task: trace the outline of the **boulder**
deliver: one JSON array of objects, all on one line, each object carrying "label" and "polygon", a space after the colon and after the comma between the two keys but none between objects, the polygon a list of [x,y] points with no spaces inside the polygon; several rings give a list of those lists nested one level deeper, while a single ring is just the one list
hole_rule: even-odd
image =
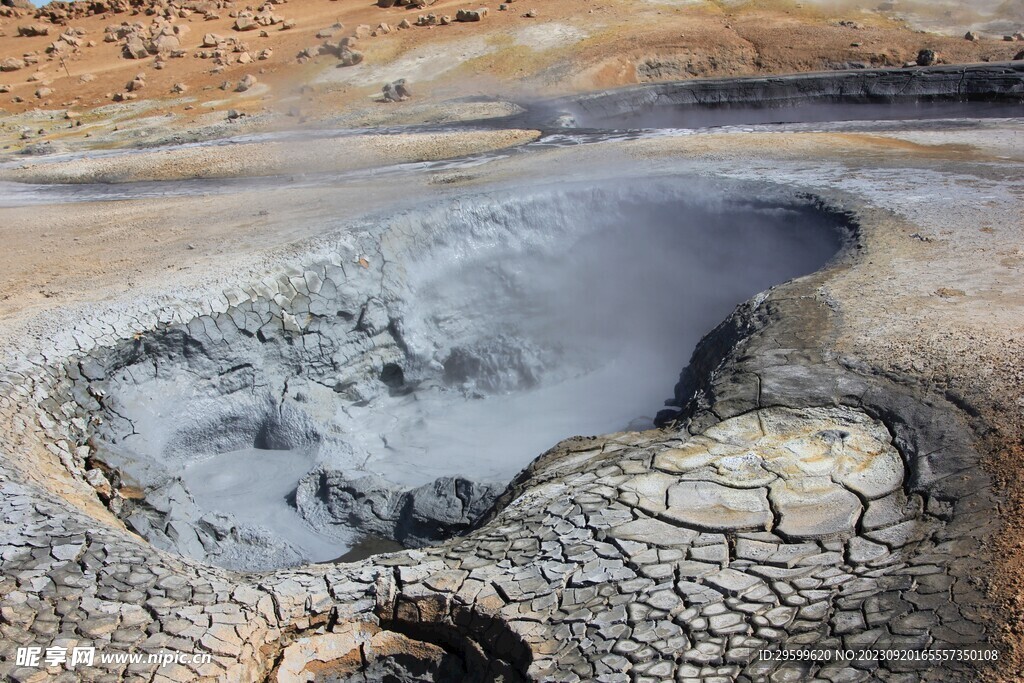
[{"label": "boulder", "polygon": [[252,15],[248,13],[241,13],[236,19],[234,23],[233,28],[238,31],[248,31],[257,29],[261,26]]},{"label": "boulder", "polygon": [[0,62],[0,72],[5,72],[16,71],[25,68],[26,64],[23,60],[15,58],[6,58]]},{"label": "boulder", "polygon": [[36,90],[35,95],[37,98],[42,99],[50,96],[54,93],[52,89],[44,86]]},{"label": "boulder", "polygon": [[1024,60],[1024,50],[1022,50],[1015,55],[1013,59],[1016,61],[1023,60]]},{"label": "boulder", "polygon": [[444,477],[410,490],[404,490],[376,475],[350,479],[342,471],[314,471],[299,481],[295,494],[296,506],[300,515],[317,529],[342,524],[376,535],[396,540],[409,547],[420,547],[440,541],[466,531],[490,509],[501,490],[498,486],[477,483],[458,477]]},{"label": "boulder", "polygon": [[976,42],[980,39],[979,35],[973,31],[969,31],[964,35],[964,39],[969,41]]},{"label": "boulder", "polygon": [[476,22],[480,21],[487,16],[488,11],[487,8],[482,7],[476,10],[471,10],[459,9],[456,15],[456,21],[461,22]]},{"label": "boulder", "polygon": [[216,34],[212,33],[208,33],[204,35],[201,46],[209,48],[216,47],[219,43],[224,42],[224,38]]},{"label": "boulder", "polygon": [[937,56],[936,52],[930,49],[921,49],[917,55],[916,64],[919,66],[929,66],[934,65],[937,61]]},{"label": "boulder", "polygon": [[49,27],[41,24],[32,24],[34,25],[22,26],[17,27],[17,32],[18,36],[30,37],[39,36],[45,36],[49,34]]},{"label": "boulder", "polygon": [[366,25],[359,25],[355,30],[354,37],[361,38],[366,38],[371,36],[372,30],[370,26]]},{"label": "boulder", "polygon": [[149,51],[142,39],[137,36],[129,38],[124,47],[123,53],[126,58],[135,59],[142,59],[149,56]]},{"label": "boulder", "polygon": [[346,67],[355,65],[361,63],[364,58],[363,52],[346,47],[341,50],[340,56],[340,65]]},{"label": "boulder", "polygon": [[161,35],[152,41],[153,50],[157,53],[168,53],[180,48],[180,39],[175,35]]},{"label": "boulder", "polygon": [[235,89],[236,92],[245,92],[257,84],[257,80],[252,74],[247,74],[240,79]]},{"label": "boulder", "polygon": [[411,97],[411,92],[407,87],[405,79],[400,79],[384,85],[382,89],[384,102],[392,102],[403,101]]}]

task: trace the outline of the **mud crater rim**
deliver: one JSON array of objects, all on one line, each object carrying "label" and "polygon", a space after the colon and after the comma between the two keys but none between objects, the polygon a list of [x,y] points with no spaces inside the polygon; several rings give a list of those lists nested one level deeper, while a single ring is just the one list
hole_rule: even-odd
[{"label": "mud crater rim", "polygon": [[[406,212],[376,228],[343,237],[334,260],[268,279],[217,314],[166,327],[78,361],[79,389],[91,399],[101,424],[94,424],[92,468],[105,470],[113,487],[140,488],[114,511],[151,544],[195,559],[243,571],[358,559],[382,552],[434,544],[472,529],[519,471],[567,436],[647,429],[698,340],[738,304],[766,288],[816,270],[844,256],[851,240],[849,224],[809,198],[762,187],[752,200],[744,183],[715,186],[695,178],[675,178],[593,186],[573,185],[563,189],[487,192],[459,198],[457,204]],[[471,290],[479,292],[500,285],[519,297],[569,254],[590,249],[600,267],[616,263],[636,244],[634,229],[646,230],[658,252],[678,258],[688,243],[706,262],[715,245],[692,240],[718,230],[730,248],[748,238],[750,260],[730,258],[747,267],[775,247],[804,249],[704,307],[684,312],[686,330],[662,327],[673,353],[646,367],[645,385],[634,394],[644,397],[647,415],[641,424],[605,414],[592,428],[539,433],[536,446],[520,449],[519,459],[495,477],[450,470],[418,481],[357,467],[366,454],[339,436],[338,419],[344,413],[349,432],[365,429],[368,411],[390,412],[429,407],[406,421],[430,422],[432,400],[436,417],[459,407],[492,405],[506,414],[517,398],[535,396],[577,383],[584,397],[599,392],[585,380],[608,359],[566,372],[563,361],[575,351],[548,347],[543,325],[524,331],[523,320],[537,318],[535,307],[511,321],[510,329],[538,341],[534,355],[524,361],[525,338],[495,333],[495,324],[459,327],[445,346],[432,337],[454,322],[423,313],[423,301],[466,302],[465,286],[444,294],[446,283],[462,282],[449,271],[436,278],[438,255],[444,253],[458,275],[470,274]],[[210,508],[223,492],[207,492],[205,507],[182,471],[193,470],[192,483],[215,481],[220,472],[210,465],[225,457],[244,464],[246,454],[310,464],[289,489],[273,489],[277,512],[303,515],[269,534],[237,524],[238,516]],[[294,554],[271,555],[289,529],[312,533],[333,546],[310,558],[307,547]],[[557,214],[559,228],[524,230],[547,211]],[[594,334],[594,315],[571,321],[584,339]],[[283,465],[262,477],[278,485],[296,474]],[[551,295],[550,282],[526,292],[535,302]],[[607,377],[603,389],[618,388],[628,371]],[[667,263],[699,281],[689,261]],[[393,431],[381,428],[383,451],[394,448]],[[565,309],[554,306],[549,319],[564,323]],[[162,428],[159,443],[144,444],[148,434]],[[326,419],[324,409],[333,401],[342,406]],[[594,268],[594,262],[584,259],[575,274]],[[679,221],[683,204],[689,208],[691,222]],[[150,406],[140,413],[137,403],[148,393]],[[675,234],[682,242],[665,246],[664,237]],[[230,396],[231,409],[213,408]],[[234,343],[244,349],[218,356]],[[629,412],[639,417],[643,406],[630,405]],[[184,409],[166,410],[181,398]],[[670,267],[661,277],[679,277]],[[485,299],[475,314],[494,303]],[[640,261],[653,255],[640,249]]]}]

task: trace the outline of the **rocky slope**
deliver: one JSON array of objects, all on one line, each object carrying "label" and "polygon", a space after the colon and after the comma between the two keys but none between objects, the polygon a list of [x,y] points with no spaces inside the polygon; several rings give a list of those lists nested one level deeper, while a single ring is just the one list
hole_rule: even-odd
[{"label": "rocky slope", "polygon": [[[482,22],[455,21],[462,4],[449,0],[426,5],[362,6],[319,0],[247,6],[237,2],[58,2],[36,11],[10,8],[0,20],[0,108],[10,114],[0,128],[2,146],[11,151],[34,145],[94,146],[102,139],[118,144],[165,139],[173,132],[186,136],[221,135],[225,126],[241,130],[326,122],[375,125],[479,116],[487,101],[505,102],[627,84],[701,77],[786,73],[847,68],[897,67],[916,62],[922,49],[931,51],[930,61],[953,64],[1011,60],[1022,49],[1010,10],[1003,11],[1005,26],[991,23],[972,40],[964,39],[967,24],[947,27],[953,35],[923,34],[914,29],[915,7],[879,10],[874,6],[776,2],[665,4],[615,0],[591,6],[568,0],[548,0],[543,7],[493,3]],[[404,77],[413,97],[405,102],[383,102],[381,86]]]}]

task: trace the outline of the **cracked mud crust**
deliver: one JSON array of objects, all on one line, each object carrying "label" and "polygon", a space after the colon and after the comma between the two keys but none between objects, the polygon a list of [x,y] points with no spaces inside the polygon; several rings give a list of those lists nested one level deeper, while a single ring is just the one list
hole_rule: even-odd
[{"label": "cracked mud crust", "polygon": [[[0,673],[16,680],[356,680],[362,675],[475,680],[757,680],[771,672],[772,680],[1013,680],[1020,675],[1019,570],[1021,415],[1022,215],[1024,141],[1015,122],[991,121],[955,128],[829,133],[720,133],[543,150],[460,171],[449,196],[497,184],[549,182],[576,168],[604,178],[690,175],[772,185],[844,217],[852,230],[848,246],[829,267],[753,298],[704,338],[679,382],[662,430],[570,439],[542,455],[515,479],[489,514],[464,536],[427,548],[381,555],[358,562],[241,575],[157,550],[126,530],[106,506],[138,495],[97,472],[87,437],[94,429],[96,379],[66,362],[176,323],[186,325],[261,295],[244,287],[272,273],[305,274],[304,264],[352,258],[336,248],[358,210],[335,197],[336,225],[303,225],[316,189],[221,195],[218,212],[273,210],[267,221],[254,221],[232,257],[217,258],[219,233],[203,234],[182,197],[87,206],[67,228],[67,249],[55,259],[78,260],[93,247],[72,241],[131,215],[134,235],[115,256],[97,253],[91,280],[68,285],[65,300],[26,296],[30,285],[5,268],[4,356],[0,534]],[[761,647],[951,647],[983,643],[1003,646],[1002,661],[976,669],[928,669],[915,662],[864,668],[815,664],[811,670],[756,660]],[[200,651],[213,653],[213,663],[197,667],[133,665],[46,674],[13,666],[16,646],[96,645],[106,651]],[[436,191],[439,174],[427,173],[381,191],[374,202],[400,195],[409,206]],[[194,237],[194,263],[156,243],[170,224]],[[34,206],[34,222],[59,224],[68,207]],[[144,263],[127,292],[116,258]],[[29,238],[15,236],[0,263],[13,262]],[[23,209],[0,209],[0,221],[26,215]],[[298,292],[276,292],[292,305]],[[351,198],[371,183],[345,189]]]}]

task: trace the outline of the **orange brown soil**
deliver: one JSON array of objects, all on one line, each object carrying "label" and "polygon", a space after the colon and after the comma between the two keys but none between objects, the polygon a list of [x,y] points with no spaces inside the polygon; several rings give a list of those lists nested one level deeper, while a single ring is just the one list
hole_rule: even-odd
[{"label": "orange brown soil", "polygon": [[[123,42],[103,43],[104,28],[124,22],[149,25],[154,18],[143,13],[111,13],[68,20],[66,26],[50,25],[49,36],[18,37],[18,27],[47,22],[26,11],[15,17],[0,17],[0,59],[37,52],[40,64],[0,74],[0,83],[11,87],[0,97],[0,112],[20,114],[37,110],[57,112],[50,120],[7,120],[0,141],[7,149],[19,148],[21,126],[44,129],[44,139],[77,140],[108,130],[113,118],[130,127],[133,116],[166,117],[165,128],[183,130],[223,120],[225,111],[298,115],[280,126],[362,112],[355,123],[432,117],[415,107],[473,94],[512,99],[598,89],[644,81],[826,70],[850,65],[901,66],[923,48],[936,49],[942,62],[955,63],[1010,60],[1022,45],[988,34],[975,43],[958,37],[921,33],[885,14],[850,9],[834,12],[777,0],[732,7],[715,3],[682,4],[652,0],[545,0],[535,5],[519,0],[501,12],[489,1],[490,14],[481,22],[409,28],[357,41],[366,61],[354,67],[339,68],[337,55],[321,55],[301,65],[298,52],[326,41],[315,34],[341,23],[328,40],[336,41],[362,25],[375,28],[383,22],[393,27],[422,13],[452,15],[466,4],[460,0],[442,0],[420,11],[345,0],[293,0],[273,7],[276,14],[297,24],[285,31],[279,25],[246,32],[233,31],[231,14],[247,7],[240,1],[218,10],[220,18],[209,22],[198,13],[172,22],[190,28],[180,39],[185,57],[164,59],[164,69],[155,69],[157,58],[129,59],[122,56]],[[213,60],[195,57],[207,32],[241,40],[250,53],[272,48],[270,59],[226,66],[217,74]],[[397,105],[376,103],[383,80],[404,75],[410,79],[415,100]],[[81,47],[58,58],[44,50],[68,27],[85,29]],[[146,86],[135,94],[152,105],[129,102],[90,116],[89,111],[109,104],[140,73],[145,75]],[[257,86],[242,94],[233,87],[245,74],[257,77]],[[171,92],[179,82],[187,87],[185,95]],[[538,17],[524,17],[527,9],[537,9]],[[53,92],[37,98],[39,87]],[[80,82],[87,73],[95,80]]]}]

